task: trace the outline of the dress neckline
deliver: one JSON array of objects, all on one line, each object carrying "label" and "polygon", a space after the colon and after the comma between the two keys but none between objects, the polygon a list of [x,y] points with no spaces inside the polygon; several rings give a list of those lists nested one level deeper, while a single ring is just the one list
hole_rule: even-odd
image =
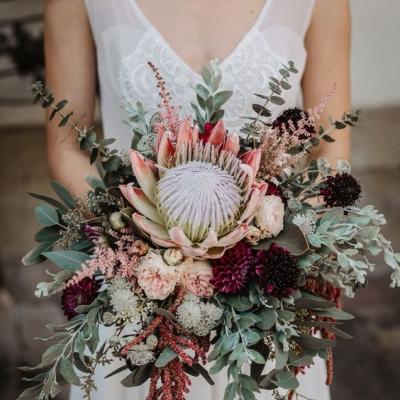
[{"label": "dress neckline", "polygon": [[[144,13],[136,0],[128,0],[132,5],[133,9],[136,14],[148,28],[157,38],[171,53],[176,60],[193,76],[197,79],[201,79],[200,73],[187,63],[185,59],[178,54],[157,28]],[[231,60],[244,44],[249,36],[256,30],[268,12],[273,1],[274,0],[266,0],[262,8],[254,22],[243,35],[236,44],[228,55],[223,58],[223,60],[218,60],[221,68],[223,68]]]}]

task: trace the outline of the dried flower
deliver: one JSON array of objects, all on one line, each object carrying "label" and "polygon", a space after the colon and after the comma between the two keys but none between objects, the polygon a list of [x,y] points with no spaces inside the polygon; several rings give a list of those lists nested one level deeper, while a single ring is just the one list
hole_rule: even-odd
[{"label": "dried flower", "polygon": [[138,297],[133,293],[131,285],[122,277],[117,277],[111,281],[108,287],[108,291],[110,295],[110,303],[117,314],[136,314],[136,310],[138,302]]},{"label": "dried flower", "polygon": [[273,196],[265,196],[261,202],[259,207],[255,215],[255,219],[256,225],[260,228],[263,238],[267,238],[276,237],[283,229],[284,221],[285,207],[281,197],[276,196],[272,195]]},{"label": "dried flower", "polygon": [[179,323],[187,330],[191,331],[200,324],[201,318],[201,311],[199,302],[189,301],[184,301],[178,308],[176,313]]},{"label": "dried flower", "polygon": [[163,300],[169,296],[173,292],[178,281],[179,276],[175,268],[167,265],[164,261],[163,257],[159,254],[151,251],[143,260],[137,269],[137,277],[139,286],[143,289],[149,299],[158,300]]},{"label": "dried flower", "polygon": [[155,360],[155,356],[153,352],[151,351],[146,350],[144,351],[130,350],[127,355],[129,360],[132,364],[134,366],[140,366],[148,364],[153,361]]},{"label": "dried flower", "polygon": [[280,115],[276,118],[272,125],[274,129],[278,131],[280,135],[284,135],[287,132],[298,136],[301,140],[308,139],[316,133],[314,121],[310,117],[308,112],[304,111],[299,108],[295,107],[296,108],[287,109]]},{"label": "dried flower", "polygon": [[67,318],[71,319],[77,315],[76,307],[83,305],[89,305],[96,299],[99,290],[102,284],[94,278],[85,278],[79,282],[72,285],[64,289],[61,302],[62,302],[62,307]]},{"label": "dried flower", "polygon": [[179,266],[180,272],[180,281],[183,287],[195,295],[199,297],[208,297],[212,296],[213,292],[213,286],[210,282],[213,276],[211,264],[207,261],[196,261],[192,259],[187,259]]},{"label": "dried flower", "polygon": [[343,174],[339,175],[333,176],[328,176],[324,181],[320,192],[324,199],[326,206],[331,207],[342,207],[353,206],[360,197],[361,193],[361,187],[357,180],[352,176],[348,174]]},{"label": "dried flower", "polygon": [[287,203],[287,205],[290,211],[294,213],[302,210],[303,206],[301,202],[298,198],[290,198]]}]

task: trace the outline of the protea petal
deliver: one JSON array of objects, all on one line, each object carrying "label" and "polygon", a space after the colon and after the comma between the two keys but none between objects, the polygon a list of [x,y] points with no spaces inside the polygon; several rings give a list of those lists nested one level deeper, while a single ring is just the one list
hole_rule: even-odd
[{"label": "protea petal", "polygon": [[175,149],[169,138],[170,137],[166,134],[162,137],[157,157],[157,164],[163,167],[166,167],[171,159],[175,153]]},{"label": "protea petal", "polygon": [[192,132],[192,143],[193,145],[197,143],[199,140],[199,128],[196,124]]},{"label": "protea petal", "polygon": [[132,166],[134,174],[139,184],[143,191],[149,199],[149,200],[153,201],[154,197],[154,189],[157,182],[157,179],[151,167],[147,163],[143,156],[137,151],[131,150],[130,157],[132,162]]},{"label": "protea petal", "polygon": [[239,137],[237,133],[234,134],[229,136],[228,137],[224,146],[224,150],[230,152],[235,155],[239,155],[238,154],[240,150],[240,146]]},{"label": "protea petal", "polygon": [[175,243],[182,247],[189,247],[193,246],[193,245],[192,241],[188,238],[180,227],[173,227],[168,231],[171,238]]},{"label": "protea petal", "polygon": [[206,142],[212,145],[217,146],[218,146],[222,145],[225,139],[225,129],[224,124],[222,120],[220,120],[213,129],[209,138]]},{"label": "protea petal", "polygon": [[228,234],[219,240],[218,245],[218,247],[226,247],[226,248],[234,245],[238,242],[245,238],[248,232],[248,225],[246,224],[240,224],[240,225]]},{"label": "protea petal", "polygon": [[205,248],[210,248],[215,247],[218,243],[218,236],[216,232],[212,229],[210,229],[208,235],[204,241],[199,244],[200,247]]},{"label": "protea petal", "polygon": [[187,120],[184,120],[180,127],[177,139],[177,148],[180,148],[182,145],[191,143],[193,139],[192,130],[190,125],[190,121],[186,119]]},{"label": "protea petal", "polygon": [[144,232],[150,235],[167,241],[170,240],[169,234],[165,227],[150,220],[137,212],[132,215],[132,219],[135,225]]},{"label": "protea petal", "polygon": [[189,257],[201,260],[203,259],[207,259],[207,253],[208,249],[200,248],[201,247],[196,247],[190,246],[192,247],[182,247],[182,250],[184,254],[188,257]]},{"label": "protea petal", "polygon": [[138,211],[146,217],[155,222],[161,225],[165,223],[159,215],[156,208],[152,202],[148,198],[141,189],[133,187],[132,185],[121,185],[120,189],[122,193],[132,206]]},{"label": "protea petal", "polygon": [[256,176],[260,167],[261,157],[261,149],[256,149],[258,150],[251,150],[245,153],[241,156],[241,160],[246,164],[247,164],[252,167],[254,174],[254,176]]},{"label": "protea petal", "polygon": [[229,247],[216,247],[208,249],[207,253],[203,255],[203,258],[208,259],[220,259],[224,254],[226,250],[228,250]]},{"label": "protea petal", "polygon": [[250,195],[246,208],[243,213],[241,217],[241,221],[247,221],[248,219],[252,219],[257,209],[262,197],[262,195],[259,189],[255,188],[253,188]]}]

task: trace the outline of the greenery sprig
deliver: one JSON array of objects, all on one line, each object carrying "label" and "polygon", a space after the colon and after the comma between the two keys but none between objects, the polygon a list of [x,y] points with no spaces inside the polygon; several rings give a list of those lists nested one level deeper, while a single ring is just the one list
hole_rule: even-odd
[{"label": "greenery sprig", "polygon": [[213,124],[215,124],[224,117],[225,112],[222,108],[225,103],[232,97],[233,93],[232,91],[219,90],[222,78],[222,76],[216,60],[209,65],[204,67],[201,74],[204,83],[198,83],[195,88],[197,104],[191,103],[193,109],[196,117],[195,122],[199,127],[200,131],[203,132],[204,127],[207,122]]},{"label": "greenery sprig", "polygon": [[59,127],[64,127],[69,126],[70,130],[69,134],[74,131],[77,135],[77,141],[81,150],[89,152],[91,164],[97,163],[99,171],[107,187],[111,187],[123,183],[134,180],[131,168],[118,153],[118,151],[109,147],[116,139],[99,139],[97,134],[92,127],[80,127],[81,117],[73,121],[74,112],[65,113],[64,110],[68,103],[67,99],[56,102],[53,92],[41,82],[37,82],[32,85],[31,90],[32,91],[34,104],[40,103],[42,108],[52,110],[49,114],[49,120],[51,121],[57,116],[60,118]]},{"label": "greenery sprig", "polygon": [[257,140],[260,134],[261,128],[260,124],[269,126],[268,118],[270,118],[272,114],[271,110],[268,107],[270,103],[275,105],[282,106],[285,102],[281,96],[283,91],[290,90],[291,86],[289,83],[289,79],[292,73],[299,73],[293,62],[289,61],[287,66],[285,63],[279,71],[280,79],[271,76],[268,85],[270,92],[267,94],[254,94],[259,98],[264,100],[263,104],[256,103],[252,105],[253,110],[256,114],[256,116],[245,116],[244,119],[251,121],[244,124],[244,126],[241,130],[242,133],[246,135],[246,141],[248,145],[252,140]]}]

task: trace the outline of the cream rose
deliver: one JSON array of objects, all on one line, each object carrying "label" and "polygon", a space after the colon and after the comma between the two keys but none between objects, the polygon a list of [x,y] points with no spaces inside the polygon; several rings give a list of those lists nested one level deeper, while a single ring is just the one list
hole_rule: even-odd
[{"label": "cream rose", "polygon": [[174,267],[169,266],[165,263],[163,257],[159,254],[151,251],[138,266],[137,273],[138,285],[142,288],[148,298],[154,300],[163,300],[169,296],[174,290],[179,278],[179,275]]},{"label": "cream rose", "polygon": [[212,271],[212,267],[208,261],[196,261],[188,257],[179,267],[180,275],[180,281],[183,287],[198,297],[208,297],[212,296],[213,292],[213,286],[210,282],[213,276]]},{"label": "cream rose", "polygon": [[273,195],[263,197],[255,216],[255,220],[256,224],[260,229],[264,238],[268,238],[275,237],[283,230],[284,225],[284,221],[285,207],[281,197]]}]

